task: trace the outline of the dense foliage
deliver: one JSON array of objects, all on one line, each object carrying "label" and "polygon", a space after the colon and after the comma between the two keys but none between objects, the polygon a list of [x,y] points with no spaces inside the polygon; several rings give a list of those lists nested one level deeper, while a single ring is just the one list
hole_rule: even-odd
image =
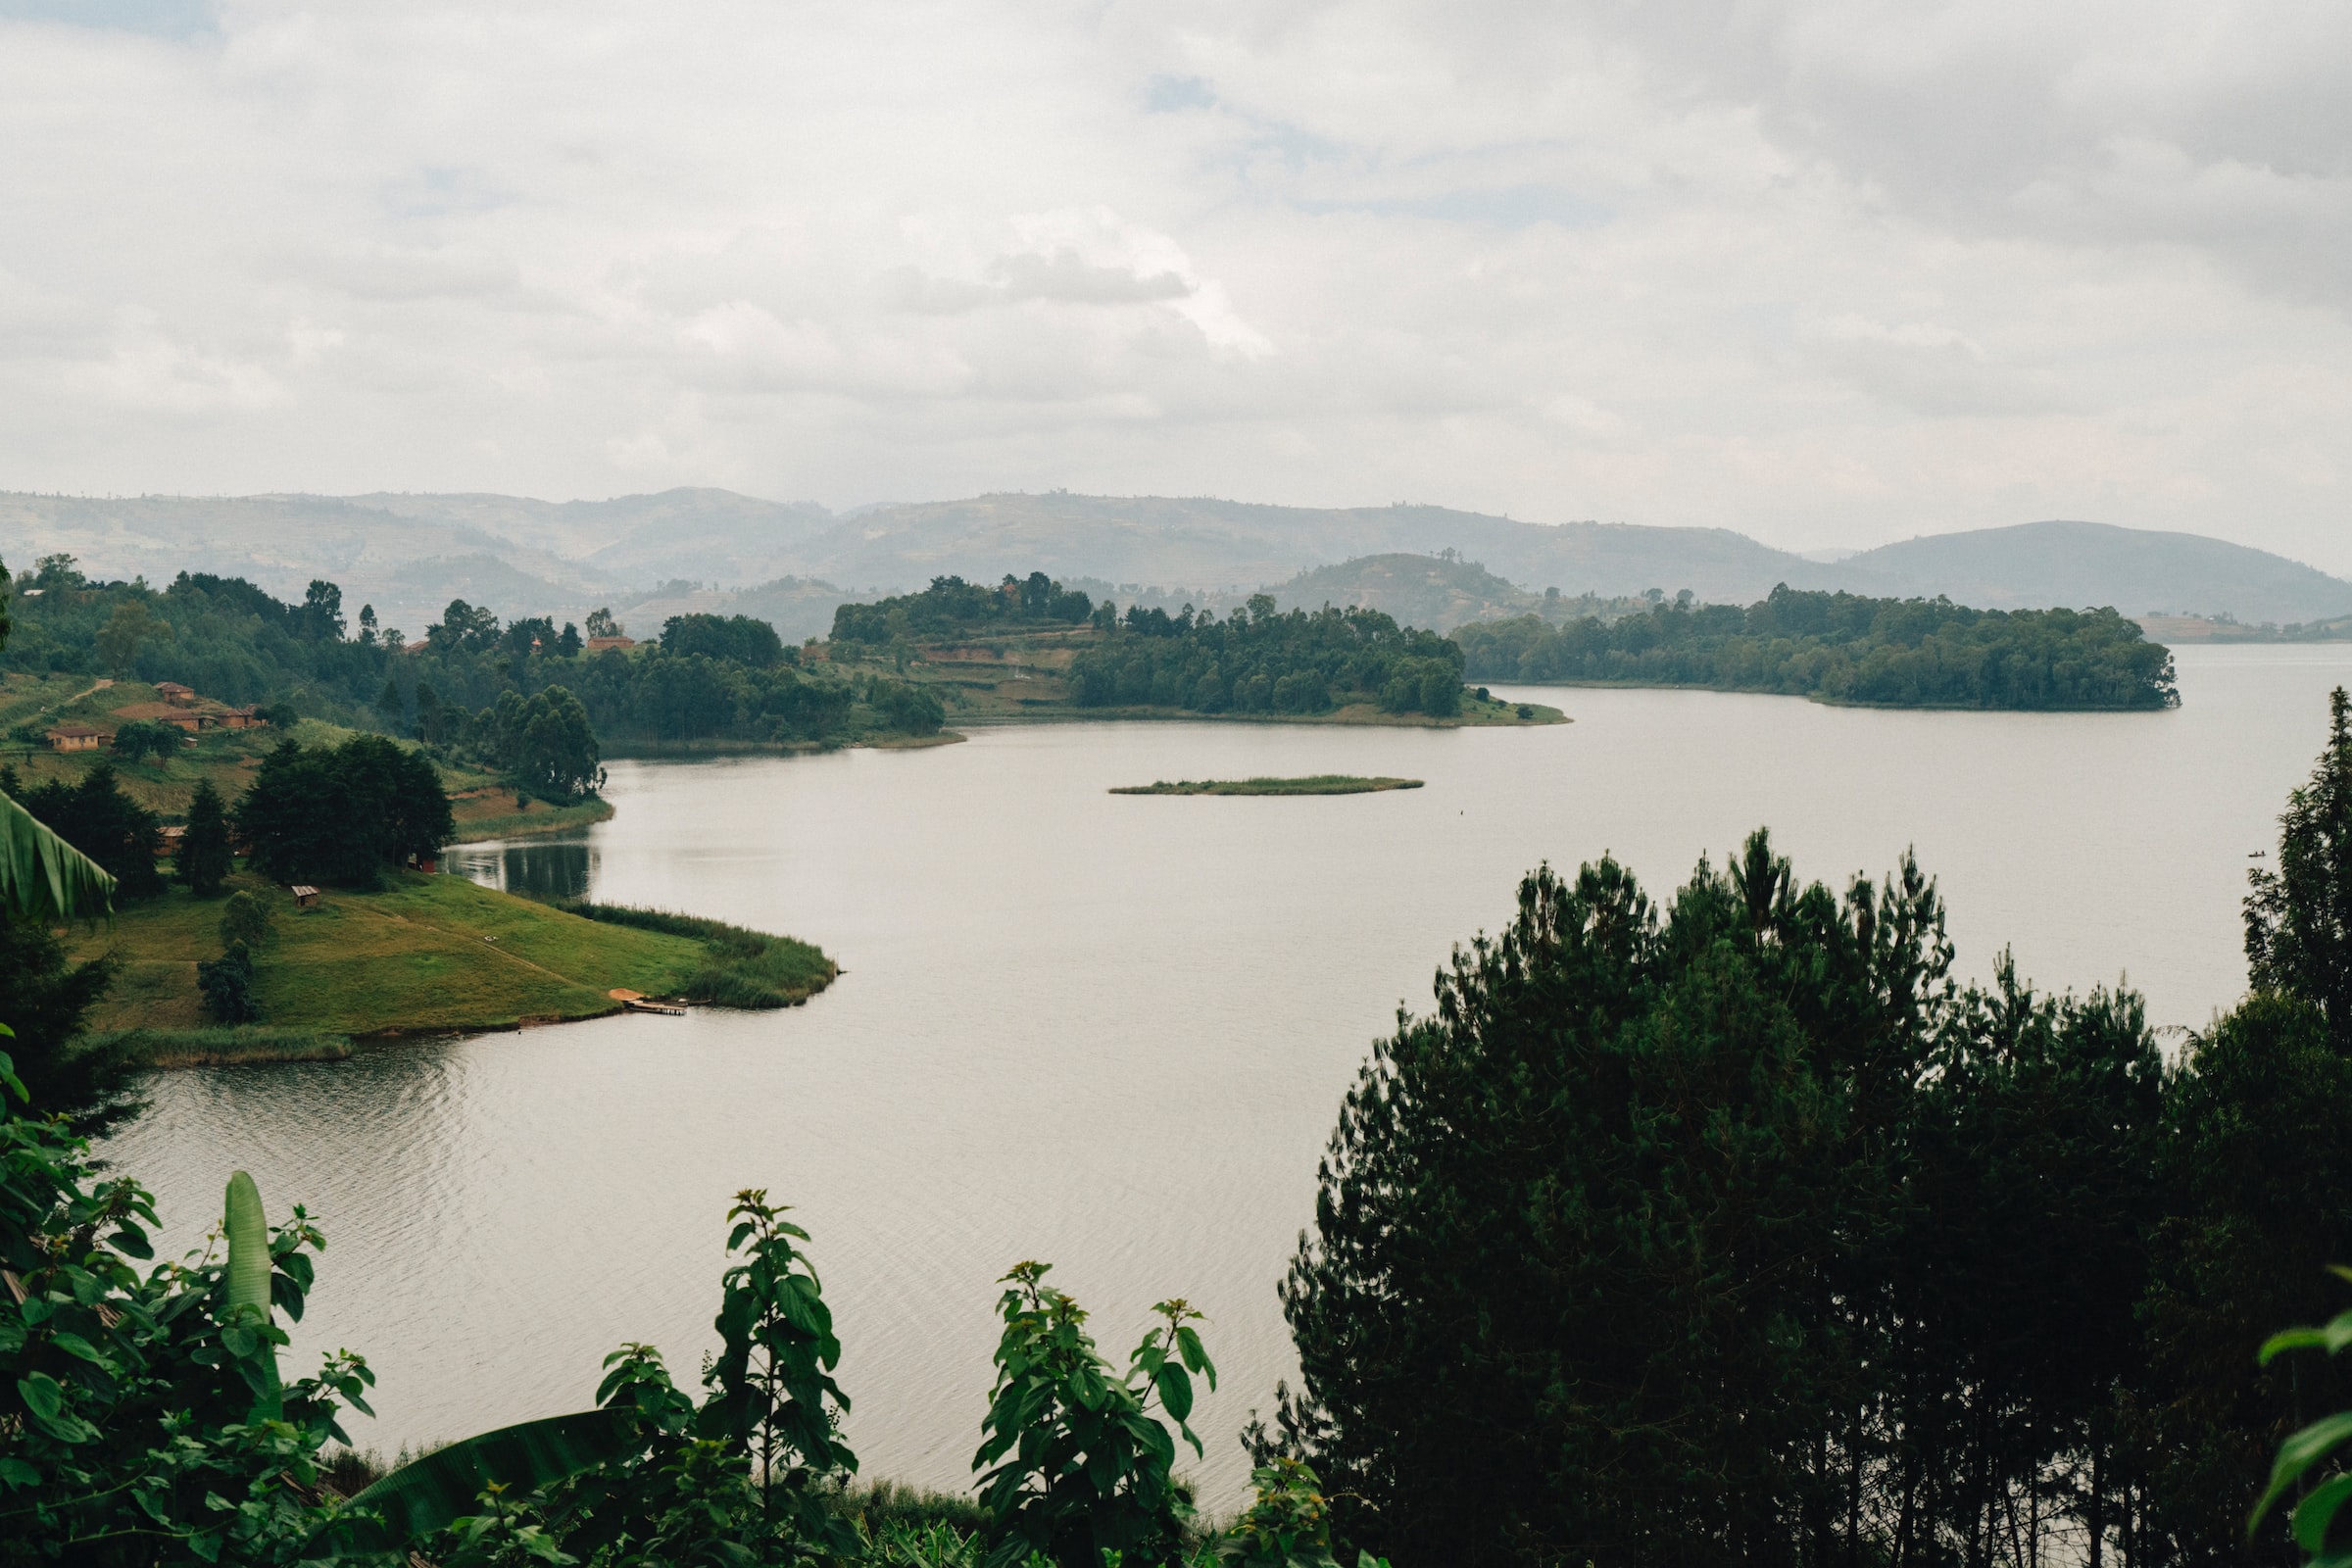
[{"label": "dense foliage", "polygon": [[1982,611],[1935,601],[1873,599],[1845,593],[1796,591],[1784,586],[1751,607],[1659,604],[1648,612],[1607,621],[1590,616],[1554,626],[1536,616],[1465,625],[1456,630],[1470,679],[1690,685],[1794,694],[1854,703],[1996,709],[2156,709],[2178,704],[2170,654],[2113,610]]},{"label": "dense foliage", "polygon": [[1078,706],[1092,708],[1152,706],[1203,712],[1316,713],[1352,703],[1375,703],[1387,711],[1449,716],[1460,711],[1463,664],[1460,648],[1434,633],[1401,628],[1387,613],[1361,609],[1278,612],[1271,596],[1260,594],[1230,617],[1131,608],[1122,620],[1105,622],[1101,641],[1077,655],[1068,673]]},{"label": "dense foliage", "polygon": [[314,580],[301,604],[285,604],[243,579],[183,572],[160,594],[140,583],[92,583],[69,557],[52,556],[17,579],[16,632],[0,655],[0,669],[133,677],[145,681],[175,680],[225,703],[244,705],[291,699],[301,711],[344,719],[360,713],[380,686],[400,633],[378,629],[372,610],[363,606],[356,631],[347,626],[338,586]]},{"label": "dense foliage", "polygon": [[650,748],[702,741],[834,743],[864,733],[932,734],[943,725],[946,710],[930,693],[883,675],[840,673],[822,665],[804,669],[763,621],[706,615],[671,617],[661,642],[564,655],[564,638],[548,627],[520,620],[500,631],[496,615],[459,601],[429,632],[425,651],[399,662],[378,701],[378,709],[430,743],[475,757],[503,769],[530,765],[512,760],[506,737],[518,733],[506,699],[527,704],[558,686],[578,705],[598,752],[612,744]]},{"label": "dense foliage", "polygon": [[429,759],[380,736],[357,736],[336,747],[305,748],[287,740],[266,757],[233,812],[237,831],[248,845],[252,865],[275,882],[373,886],[383,868],[430,858],[456,835],[450,805]]},{"label": "dense foliage", "polygon": [[2352,863],[2336,835],[2352,792],[2352,724],[2339,695],[2327,753],[2285,815],[2278,874],[2257,877],[2247,913],[2256,991],[2165,1067],[2131,994],[2035,998],[2003,962],[1989,988],[1956,986],[1935,888],[1908,862],[1886,885],[1800,886],[1760,833],[1727,870],[1705,865],[1660,908],[1613,861],[1527,878],[1510,927],[1454,957],[1430,1017],[1402,1018],[1348,1096],[1284,1297],[1306,1383],[1253,1446],[1316,1463],[1348,1533],[1412,1562],[2023,1564],[2047,1558],[2165,1565],[2289,1561],[2282,1530],[2247,1542],[2244,1527],[2282,1436],[2314,1410],[2352,1402],[2352,1382],[2326,1365],[2253,1361],[2267,1332],[2328,1311],[2328,1264],[2352,1259],[2352,1213],[2323,1196],[2352,1190],[2352,1034],[2330,1013],[2331,986],[2352,962]]},{"label": "dense foliage", "polygon": [[119,896],[133,899],[152,897],[163,892],[166,883],[157,865],[161,842],[161,819],[122,792],[112,762],[102,760],[77,782],[52,780],[27,789],[19,784],[13,766],[0,768],[0,791],[19,801],[30,813],[117,878]]},{"label": "dense foliage", "polygon": [[694,655],[762,669],[797,662],[795,651],[786,648],[770,623],[741,614],[727,616],[706,613],[693,613],[669,617],[664,623],[660,641],[662,651],[675,657]]},{"label": "dense foliage", "polygon": [[959,576],[939,576],[920,593],[893,597],[869,604],[845,604],[837,608],[831,637],[842,643],[885,644],[901,641],[923,641],[984,632],[1072,626],[1088,621],[1097,607],[1085,592],[1065,588],[1038,570],[1023,579],[1007,574],[997,588],[969,583]]}]

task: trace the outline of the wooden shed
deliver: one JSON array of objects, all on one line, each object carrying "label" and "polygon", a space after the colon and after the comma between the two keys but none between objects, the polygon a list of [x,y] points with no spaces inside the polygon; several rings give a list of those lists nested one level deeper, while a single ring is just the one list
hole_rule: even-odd
[{"label": "wooden shed", "polygon": [[298,884],[291,886],[289,890],[294,898],[297,907],[306,909],[318,906],[320,901],[320,891],[316,886]]}]

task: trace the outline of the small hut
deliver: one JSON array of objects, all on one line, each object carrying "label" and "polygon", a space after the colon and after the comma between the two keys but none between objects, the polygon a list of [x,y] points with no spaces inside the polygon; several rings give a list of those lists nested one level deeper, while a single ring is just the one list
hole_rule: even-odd
[{"label": "small hut", "polygon": [[197,693],[190,687],[176,682],[166,681],[156,683],[154,690],[168,703],[184,706],[194,701]]},{"label": "small hut", "polygon": [[308,909],[318,907],[320,902],[320,890],[314,886],[301,884],[291,885],[290,890],[298,909]]}]

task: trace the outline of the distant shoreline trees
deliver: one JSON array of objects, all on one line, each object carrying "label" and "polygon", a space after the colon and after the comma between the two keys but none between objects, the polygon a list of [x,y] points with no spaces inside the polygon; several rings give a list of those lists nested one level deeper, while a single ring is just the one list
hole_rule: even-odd
[{"label": "distant shoreline trees", "polygon": [[1587,617],[1554,626],[1536,616],[1468,624],[1456,629],[1469,680],[1692,685],[1810,696],[1834,701],[1900,706],[2024,710],[2162,709],[2179,704],[2170,653],[2112,609],[2001,612],[1970,609],[1942,600],[1895,600],[1781,587],[1751,607],[1659,604],[1648,612],[1610,620]]},{"label": "distant shoreline trees", "polygon": [[1402,628],[1384,612],[1360,609],[1278,612],[1272,596],[1259,594],[1227,619],[1187,610],[1174,617],[1161,609],[1131,608],[1124,618],[1100,625],[1100,640],[1079,652],[1068,675],[1077,707],[1169,707],[1205,713],[1317,713],[1353,703],[1375,703],[1383,711],[1451,716],[1461,711],[1463,657],[1457,645],[1431,632]]}]

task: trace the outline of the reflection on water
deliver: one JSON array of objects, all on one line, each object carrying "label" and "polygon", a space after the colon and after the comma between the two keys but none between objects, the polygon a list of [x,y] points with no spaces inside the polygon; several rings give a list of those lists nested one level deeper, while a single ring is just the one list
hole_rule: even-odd
[{"label": "reflection on water", "polygon": [[[1151,1302],[1180,1294],[1203,1307],[1221,1388],[1198,1406],[1204,1498],[1229,1507],[1248,1474],[1233,1435],[1294,1368],[1274,1288],[1313,1204],[1314,1171],[1341,1096],[1400,998],[1419,1008],[1450,945],[1509,918],[1517,877],[1542,858],[1567,867],[1611,850],[1660,895],[1762,822],[1808,878],[1883,872],[1910,846],[1946,894],[1962,972],[1983,977],[2004,943],[2040,985],[2082,988],[2130,974],[2158,1023],[2198,1025],[2244,987],[2236,910],[2249,851],[2275,842],[2278,810],[2324,742],[2328,686],[2352,677],[2352,647],[2182,649],[2180,711],[2095,715],[1888,712],[1703,691],[1547,692],[1579,721],[1546,729],[1444,731],[1192,723],[1016,727],[938,750],[612,766],[616,818],[576,839],[452,853],[471,876],[698,912],[820,942],[847,973],[805,1008],[625,1017],[432,1045],[368,1049],[348,1062],[172,1073],[108,1154],[157,1190],[172,1246],[202,1235],[231,1168],[252,1169],[274,1214],[305,1201],[331,1238],[295,1358],[349,1345],[382,1374],[363,1442],[389,1450],[590,1404],[601,1355],[628,1339],[657,1343],[686,1383],[712,1344],[726,1202],[748,1185],[795,1205],[834,1307],[862,1473],[949,1487],[966,1478],[990,1379],[997,1276],[1021,1258],[1050,1259],[1114,1357],[1143,1333]],[[1106,788],[1157,779],[1331,772],[1418,776],[1424,790],[1336,798],[1113,798]]]},{"label": "reflection on water", "polygon": [[551,836],[511,842],[450,846],[444,853],[440,863],[444,872],[461,875],[485,886],[540,900],[584,897],[594,879],[598,853],[586,837]]}]

